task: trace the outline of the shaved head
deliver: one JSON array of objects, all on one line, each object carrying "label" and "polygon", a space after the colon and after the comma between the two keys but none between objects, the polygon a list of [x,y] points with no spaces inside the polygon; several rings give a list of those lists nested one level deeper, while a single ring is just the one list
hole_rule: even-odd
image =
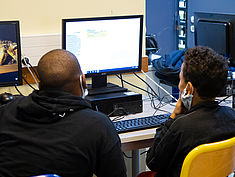
[{"label": "shaved head", "polygon": [[82,72],[79,64],[77,59],[73,54],[68,51],[61,49],[57,49],[49,52],[44,55],[40,60],[38,64],[38,72],[40,79],[40,89],[43,89],[52,88],[64,91],[71,92],[78,83],[80,84],[80,75],[82,75]]}]

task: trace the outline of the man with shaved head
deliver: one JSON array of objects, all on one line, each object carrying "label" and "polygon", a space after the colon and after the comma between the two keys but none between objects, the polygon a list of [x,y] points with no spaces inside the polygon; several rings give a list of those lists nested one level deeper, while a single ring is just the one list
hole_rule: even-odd
[{"label": "man with shaved head", "polygon": [[42,57],[38,64],[38,73],[40,77],[40,89],[47,88],[53,88],[65,91],[73,94],[79,96],[81,96],[81,90],[79,82],[80,82],[80,77],[82,77],[83,83],[83,87],[86,87],[84,74],[83,76],[82,73],[80,66],[76,57],[71,53],[67,51],[59,49],[58,49],[47,53],[47,54]]},{"label": "man with shaved head", "polygon": [[62,177],[92,177],[94,173],[98,177],[126,177],[126,169],[121,148],[120,139],[109,117],[102,113],[92,110],[90,104],[86,102],[83,98],[85,96],[86,82],[77,59],[73,54],[65,50],[60,49],[56,49],[45,54],[40,60],[38,64],[38,73],[40,78],[39,89],[34,91],[28,96],[19,98],[1,107],[0,108],[0,176],[9,177],[26,177],[47,174],[56,174]]}]

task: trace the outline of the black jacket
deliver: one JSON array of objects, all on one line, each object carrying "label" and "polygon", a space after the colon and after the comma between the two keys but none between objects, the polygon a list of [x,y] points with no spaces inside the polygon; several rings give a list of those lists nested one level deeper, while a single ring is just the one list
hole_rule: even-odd
[{"label": "black jacket", "polygon": [[45,91],[34,91],[30,96],[19,98],[8,104],[0,107],[0,176],[9,177],[24,177],[42,174],[56,174],[65,177],[91,177],[94,173],[99,177],[126,177],[126,169],[121,149],[121,145],[119,137],[110,119],[105,115],[99,112],[94,111],[88,103],[80,97],[74,96],[68,93],[51,90]]},{"label": "black jacket", "polygon": [[204,102],[196,105],[186,114],[177,116],[175,119],[170,119],[161,126],[160,130],[157,130],[155,137],[154,143],[147,153],[147,157],[146,161],[147,165],[152,171],[156,171],[156,177],[179,177],[183,161],[187,154],[195,147],[202,144],[214,142],[230,138],[235,136],[235,111],[229,107],[219,106],[217,102]]}]

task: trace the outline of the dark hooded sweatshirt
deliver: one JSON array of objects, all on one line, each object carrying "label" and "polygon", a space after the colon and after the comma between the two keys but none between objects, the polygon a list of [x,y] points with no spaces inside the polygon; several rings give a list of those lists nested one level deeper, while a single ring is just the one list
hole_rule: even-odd
[{"label": "dark hooded sweatshirt", "polygon": [[65,177],[91,177],[93,173],[100,177],[126,177],[126,169],[121,150],[121,145],[119,137],[110,119],[105,115],[99,112],[94,111],[88,103],[80,97],[75,96],[68,93],[52,90],[35,91],[28,96],[19,98],[10,103],[0,107],[0,177],[24,177],[45,174],[56,174]]}]

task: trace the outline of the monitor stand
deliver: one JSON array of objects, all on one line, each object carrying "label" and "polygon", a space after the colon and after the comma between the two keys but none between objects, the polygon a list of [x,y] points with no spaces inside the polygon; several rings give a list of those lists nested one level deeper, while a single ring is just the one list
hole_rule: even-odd
[{"label": "monitor stand", "polygon": [[88,95],[95,95],[111,93],[120,92],[124,92],[128,90],[127,88],[121,87],[117,85],[111,83],[107,83],[107,75],[98,75],[96,76],[92,76],[92,84],[87,84],[88,91]]}]

